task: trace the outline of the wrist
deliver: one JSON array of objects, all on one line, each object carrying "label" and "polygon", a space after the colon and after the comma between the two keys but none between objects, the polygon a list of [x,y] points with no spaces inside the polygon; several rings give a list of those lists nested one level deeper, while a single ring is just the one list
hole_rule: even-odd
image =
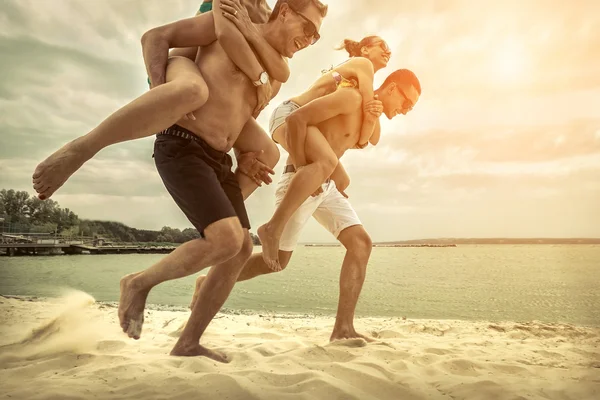
[{"label": "wrist", "polygon": [[263,86],[269,82],[269,76],[267,72],[266,71],[262,71],[257,75],[254,76],[258,76],[258,79],[253,79],[252,81],[255,87]]},{"label": "wrist", "polygon": [[247,38],[248,43],[252,45],[256,45],[258,42],[260,37],[257,30],[253,27],[247,33],[246,40]]}]

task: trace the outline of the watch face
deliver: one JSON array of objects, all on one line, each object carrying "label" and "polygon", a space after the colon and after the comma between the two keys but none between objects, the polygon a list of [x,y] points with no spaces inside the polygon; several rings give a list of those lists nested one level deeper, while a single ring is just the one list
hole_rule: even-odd
[{"label": "watch face", "polygon": [[265,72],[263,71],[260,76],[260,81],[262,84],[266,84],[267,83],[269,78],[267,72]]}]

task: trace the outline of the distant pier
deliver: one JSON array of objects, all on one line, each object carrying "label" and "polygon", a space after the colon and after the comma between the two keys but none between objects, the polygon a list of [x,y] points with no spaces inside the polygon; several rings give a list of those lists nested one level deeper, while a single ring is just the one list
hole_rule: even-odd
[{"label": "distant pier", "polygon": [[167,254],[173,251],[177,247],[173,246],[144,246],[127,243],[113,243],[109,242],[104,239],[85,237],[70,237],[48,234],[12,234],[2,233],[0,236],[0,255],[15,256],[53,255],[92,254]]}]

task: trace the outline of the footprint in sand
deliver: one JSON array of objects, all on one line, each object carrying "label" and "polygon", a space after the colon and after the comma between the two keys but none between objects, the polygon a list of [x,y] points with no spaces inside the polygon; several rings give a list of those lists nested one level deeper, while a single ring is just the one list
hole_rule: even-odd
[{"label": "footprint in sand", "polygon": [[97,350],[103,352],[117,352],[121,350],[127,346],[127,345],[124,341],[116,340],[106,340],[99,342],[97,345]]}]

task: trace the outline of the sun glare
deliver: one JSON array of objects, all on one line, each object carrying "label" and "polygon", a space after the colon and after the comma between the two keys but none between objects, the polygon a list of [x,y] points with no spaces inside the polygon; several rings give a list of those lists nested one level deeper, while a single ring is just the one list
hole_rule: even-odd
[{"label": "sun glare", "polygon": [[497,78],[501,78],[507,81],[514,81],[518,80],[526,75],[525,73],[528,66],[528,55],[524,46],[517,42],[506,42],[494,50],[491,62],[492,62],[492,70],[497,74]]}]

